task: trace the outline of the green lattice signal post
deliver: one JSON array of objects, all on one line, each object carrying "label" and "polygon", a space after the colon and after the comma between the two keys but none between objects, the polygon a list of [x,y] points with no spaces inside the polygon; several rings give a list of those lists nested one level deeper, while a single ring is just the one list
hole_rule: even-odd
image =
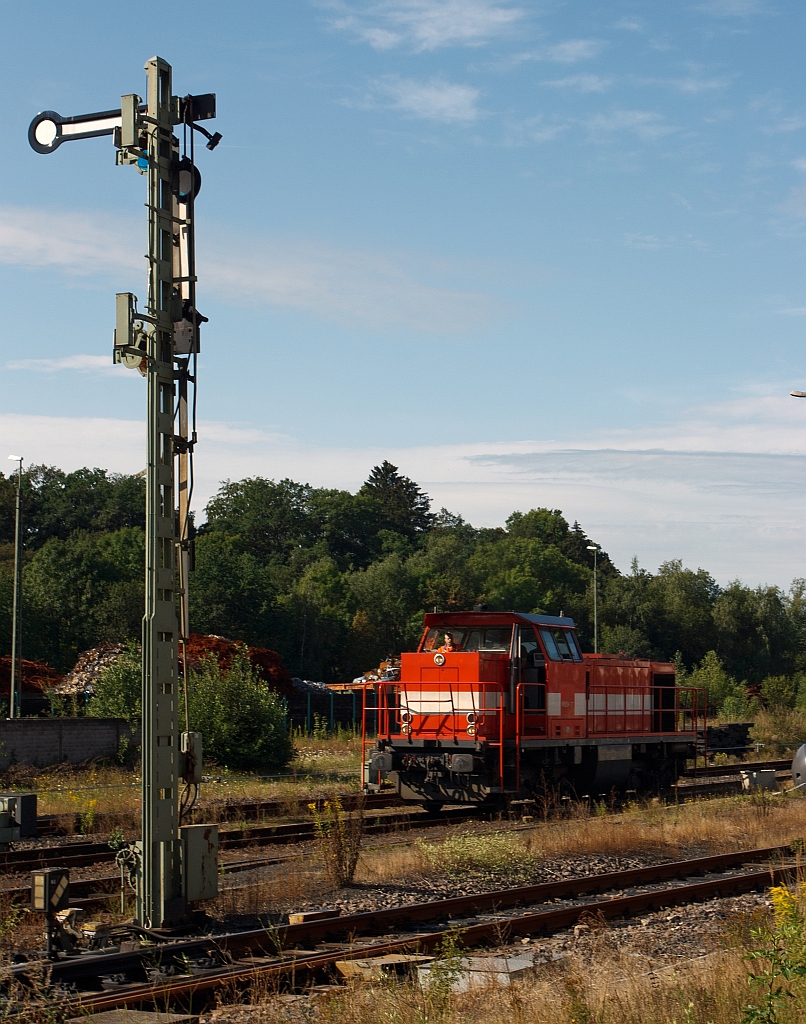
[{"label": "green lattice signal post", "polygon": [[[129,292],[117,295],[114,360],[140,372],[147,380],[147,435],[145,609],[143,621],[142,724],[142,839],[132,854],[137,866],[137,920],[153,929],[185,920],[188,899],[209,898],[209,885],[203,887],[194,876],[199,855],[187,856],[189,831],[201,826],[180,827],[180,788],[184,782],[183,808],[201,780],[201,754],[198,734],[179,731],[179,708],[183,695],[180,653],[188,634],[187,594],[191,544],[189,510],[195,430],[189,415],[188,388],[195,385],[201,316],[195,309],[194,202],[202,181],[194,162],[193,131],[202,132],[212,150],[220,139],[194,122],[215,117],[215,95],[174,97],[171,66],[157,56],[146,62],[147,95],[145,104],[135,93],[121,96],[121,109],[64,118],[50,110],[37,115],[29,128],[29,141],[36,152],[51,153],[64,141],[112,135],[117,148],[116,163],[134,165],[148,180],[148,295],[145,313],[138,312],[136,297]],[[184,125],[184,155],[173,126]],[[218,844],[210,841],[205,848],[212,851]]]}]

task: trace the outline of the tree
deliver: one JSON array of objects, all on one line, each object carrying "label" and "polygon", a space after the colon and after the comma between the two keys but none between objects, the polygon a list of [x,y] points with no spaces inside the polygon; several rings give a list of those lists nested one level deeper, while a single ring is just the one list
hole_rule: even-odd
[{"label": "tree", "polygon": [[300,484],[287,479],[278,482],[258,477],[235,482],[227,481],[206,507],[207,523],[199,533],[219,532],[229,535],[239,551],[249,554],[261,562],[276,561],[285,562],[296,547],[309,544],[314,537],[308,504],[312,490],[308,484]]},{"label": "tree", "polygon": [[590,575],[588,570],[570,561],[553,545],[548,545],[539,540],[505,537],[490,543],[480,543],[469,560],[470,567],[482,582],[482,600],[493,610],[514,610],[558,615],[564,609],[569,598],[584,591]]},{"label": "tree", "polygon": [[382,464],[374,467],[359,493],[373,498],[383,517],[385,526],[412,539],[430,529],[433,523],[433,517],[430,511],[430,499],[413,480],[399,474],[397,467],[385,460]]},{"label": "tree", "polygon": [[623,654],[629,658],[651,658],[653,653],[651,644],[641,631],[625,625],[617,625],[612,627],[604,625],[601,631],[600,650],[604,653]]},{"label": "tree", "polygon": [[40,657],[57,667],[66,670],[72,667],[79,652],[103,640],[119,641],[139,636],[143,611],[144,566],[144,538],[142,529],[130,527],[110,533],[96,535],[77,530],[65,540],[52,537],[33,556],[23,571],[23,610],[27,656]]},{"label": "tree", "polygon": [[715,651],[708,651],[704,657],[698,667],[693,670],[687,680],[687,686],[705,688],[707,696],[707,706],[709,714],[718,713],[722,710],[726,702],[730,699],[732,705],[736,706],[742,702],[746,703],[746,689],[743,684],[738,684],[725,670],[721,660]]}]

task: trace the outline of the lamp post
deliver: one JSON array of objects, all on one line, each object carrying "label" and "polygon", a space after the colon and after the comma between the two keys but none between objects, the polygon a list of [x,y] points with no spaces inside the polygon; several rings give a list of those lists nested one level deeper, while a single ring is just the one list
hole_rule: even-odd
[{"label": "lamp post", "polygon": [[587,550],[594,552],[594,643],[594,653],[598,653],[598,597],[597,574],[597,558],[599,547],[595,545],[588,545]]},{"label": "lamp post", "polygon": [[22,621],[21,570],[21,548],[22,544],[21,527],[21,493],[23,456],[10,455],[7,459],[18,463],[15,521],[15,551],[12,623],[12,641],[9,706],[9,717],[13,719],[21,716],[22,676],[22,657],[21,653]]}]

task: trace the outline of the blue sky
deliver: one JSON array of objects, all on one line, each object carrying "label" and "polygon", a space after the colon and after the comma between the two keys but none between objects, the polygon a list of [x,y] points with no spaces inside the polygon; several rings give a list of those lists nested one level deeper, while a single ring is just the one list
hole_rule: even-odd
[{"label": "blue sky", "polygon": [[2,302],[0,436],[32,462],[142,469],[144,389],[139,375],[109,366],[115,291],[144,292],[144,183],[131,168],[116,168],[109,139],[69,143],[47,157],[27,148],[27,123],[42,108],[70,115],[118,106],[121,93],[144,90],[143,62],[156,52],[172,63],[177,93],[216,91],[223,143],[200,157],[204,186],[198,202],[199,306],[206,315],[200,388],[199,498],[204,501],[224,478],[258,474],[356,488],[376,461],[388,456],[443,504],[481,526],[501,523],[512,508],[560,507],[606,546],[624,570],[633,555],[651,570],[668,557],[709,568],[719,579],[786,585],[805,573],[806,404],[787,397],[791,387],[806,387],[804,245],[806,222],[806,124],[802,64],[806,8],[773,0],[707,0],[701,3],[538,3],[513,0],[389,0],[309,2],[106,5],[85,3],[2,4],[3,155],[0,164],[0,298]]}]

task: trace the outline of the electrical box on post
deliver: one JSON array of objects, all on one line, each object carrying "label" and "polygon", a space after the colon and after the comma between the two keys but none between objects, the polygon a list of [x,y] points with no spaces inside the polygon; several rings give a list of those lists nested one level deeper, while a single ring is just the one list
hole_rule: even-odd
[{"label": "electrical box on post", "polygon": [[8,850],[8,845],[13,842],[17,842],[20,838],[20,829],[12,815],[8,810],[0,810],[0,852],[4,852]]},{"label": "electrical box on post", "polygon": [[37,834],[37,793],[0,793],[0,812],[8,810],[20,829],[20,838],[35,838]]},{"label": "electrical box on post", "polygon": [[31,875],[31,910],[51,915],[68,907],[70,894],[69,875],[69,868],[50,867],[33,871]]},{"label": "electrical box on post", "polygon": [[186,901],[199,901],[213,899],[218,895],[218,849],[219,843],[218,826],[214,824],[185,825],[179,828],[181,840],[183,884],[183,893]]},{"label": "electrical box on post", "polygon": [[198,732],[181,732],[180,737],[180,751],[182,755],[182,761],[180,774],[187,785],[201,784],[203,767],[202,754],[202,734]]}]

